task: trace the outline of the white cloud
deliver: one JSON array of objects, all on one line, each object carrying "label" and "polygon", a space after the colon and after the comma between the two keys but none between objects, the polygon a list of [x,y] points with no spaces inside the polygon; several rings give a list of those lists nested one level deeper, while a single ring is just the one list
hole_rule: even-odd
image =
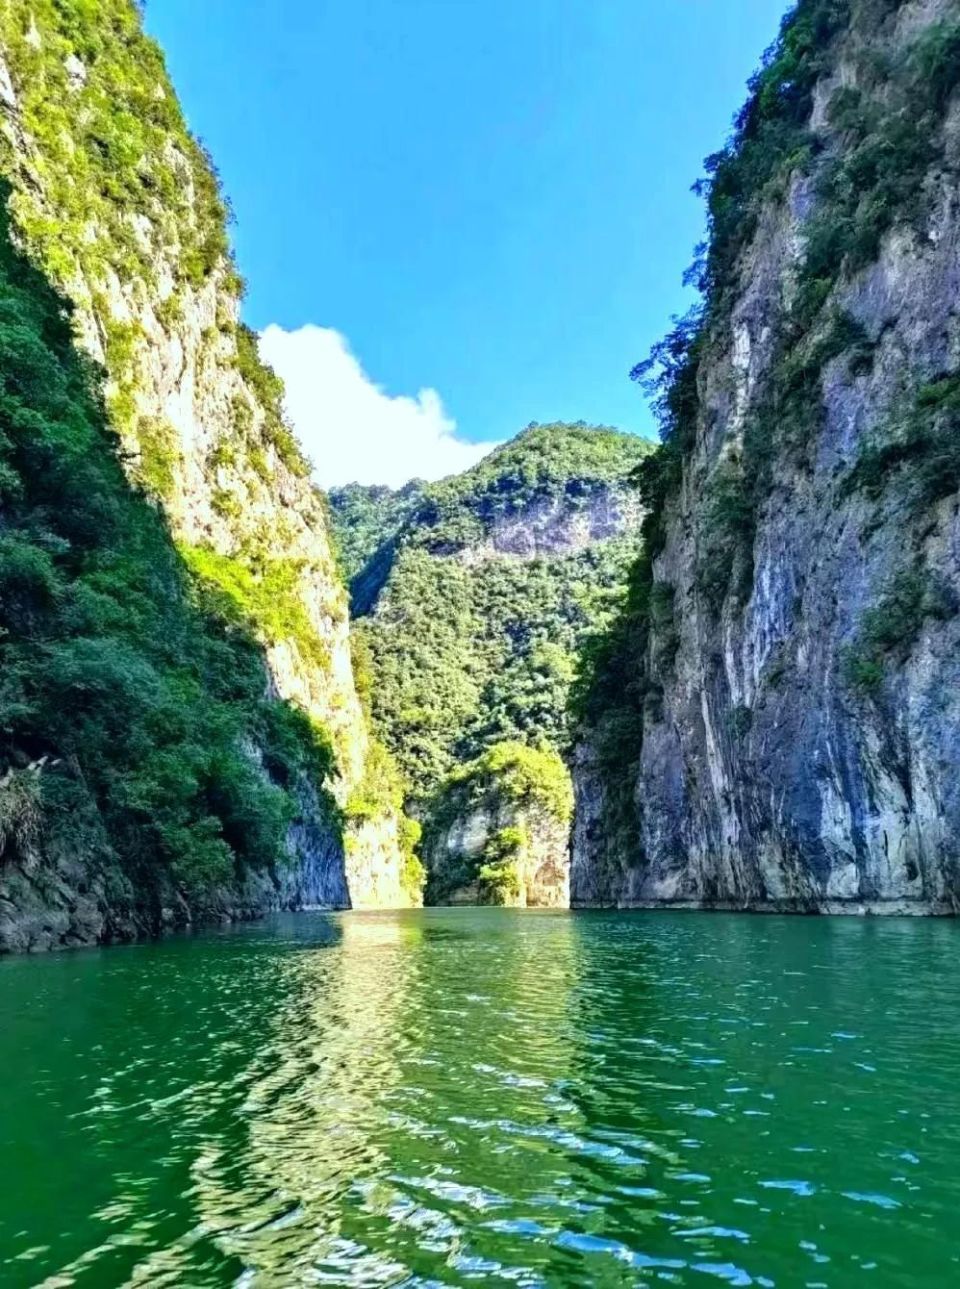
[{"label": "white cloud", "polygon": [[456,438],[456,423],[445,412],[440,395],[432,388],[421,389],[416,397],[388,395],[367,376],[345,339],[337,330],[308,324],[292,332],[271,324],[261,335],[261,354],[285,382],[287,414],[314,468],[315,480],[325,488],[353,482],[399,486],[411,478],[437,479],[471,466],[494,446],[490,443],[472,444]]}]

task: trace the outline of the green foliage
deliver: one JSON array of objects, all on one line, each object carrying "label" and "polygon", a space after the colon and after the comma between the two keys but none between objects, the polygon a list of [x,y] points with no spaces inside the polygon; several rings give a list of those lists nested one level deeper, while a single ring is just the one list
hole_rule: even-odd
[{"label": "green foliage", "polygon": [[755,519],[755,512],[743,473],[737,463],[729,459],[718,464],[710,479],[698,553],[697,578],[701,591],[712,606],[717,609],[725,597],[739,552],[752,547]]},{"label": "green foliage", "polygon": [[234,466],[238,460],[238,446],[229,436],[224,436],[219,439],[211,450],[208,457],[208,464],[212,469],[227,468]]},{"label": "green foliage", "polygon": [[[24,130],[0,132],[0,166],[9,181],[12,228],[31,259],[57,287],[91,297],[84,330],[95,330],[103,340],[110,422],[120,437],[130,476],[159,502],[171,503],[183,465],[175,428],[144,413],[143,385],[149,386],[150,306],[164,330],[175,330],[196,290],[216,282],[216,323],[204,328],[196,375],[201,385],[228,362],[232,346],[219,344],[221,336],[235,340],[235,364],[248,388],[232,397],[232,428],[210,452],[210,469],[232,468],[236,477],[213,491],[212,507],[236,534],[243,532],[248,495],[271,481],[275,455],[298,477],[310,471],[283,416],[281,381],[260,361],[255,333],[233,321],[242,284],[232,265],[226,229],[230,218],[210,156],[189,133],[157,45],[142,32],[142,15],[132,0],[36,0],[12,0],[0,8],[0,38]],[[242,572],[225,579],[236,607],[255,612],[243,620],[263,640],[276,640],[284,622],[290,626],[302,656],[322,667],[325,654],[291,588],[299,578],[289,559],[272,568],[257,568],[245,549],[237,557]],[[13,484],[6,468],[0,465],[0,496]]]},{"label": "green foliage", "polygon": [[30,855],[40,840],[42,821],[42,805],[39,769],[32,768],[16,769],[10,766],[0,779],[0,856],[13,851],[22,855]]},{"label": "green foliage", "polygon": [[[17,185],[14,214],[31,253],[61,288],[70,280],[75,256],[89,281],[102,282],[107,264],[123,279],[140,272],[152,280],[155,270],[152,247],[134,231],[134,219],[148,219],[168,245],[179,246],[178,265],[184,282],[200,286],[230,254],[225,231],[228,212],[209,158],[187,129],[157,45],[143,34],[139,14],[130,0],[100,0],[94,7],[86,0],[13,0],[0,11],[0,34],[27,133],[39,146],[47,206],[39,200],[36,186]],[[20,164],[7,137],[1,144],[8,173]],[[73,56],[83,63],[83,77],[72,80],[66,63]],[[40,33],[39,41],[29,38],[33,25]],[[90,226],[98,230],[95,239],[86,235]]]},{"label": "green foliage", "polygon": [[[535,807],[561,823],[568,823],[572,817],[573,797],[569,774],[561,757],[551,749],[530,747],[515,740],[492,745],[473,761],[452,771],[445,780],[441,792],[456,803],[455,809],[461,811],[465,802],[476,804],[492,795],[498,802],[507,801],[517,806]],[[442,811],[435,815],[436,826],[442,826]]]},{"label": "green foliage", "polygon": [[483,541],[497,522],[516,516],[535,506],[562,506],[568,512],[585,508],[604,487],[622,480],[652,446],[646,441],[608,428],[577,424],[532,425],[466,472],[430,485],[415,480],[398,491],[354,485],[330,492],[333,525],[345,570],[350,578],[353,612],[360,617],[370,612],[387,580],[400,551],[417,548],[434,555],[450,555]]},{"label": "green foliage", "polygon": [[328,650],[310,619],[299,589],[308,566],[302,561],[286,558],[273,558],[262,551],[247,550],[235,555],[226,555],[207,547],[184,546],[180,548],[184,562],[205,590],[208,604],[226,621],[248,629],[266,643],[292,642],[304,660],[322,670],[328,670],[330,663]]},{"label": "green foliage", "polygon": [[649,442],[608,427],[591,426],[580,422],[573,424],[532,425],[465,472],[424,488],[423,497],[413,513],[406,539],[411,544],[435,554],[448,554],[481,540],[498,520],[521,514],[537,504],[561,503],[569,510],[584,509],[605,487],[622,480],[651,449]]},{"label": "green foliage", "polygon": [[521,891],[521,886],[518,860],[529,844],[528,834],[523,827],[509,826],[500,829],[490,837],[484,849],[477,876],[481,889],[482,903],[505,905],[516,900]]},{"label": "green foliage", "polygon": [[[297,477],[309,476],[310,469],[286,420],[283,410],[284,387],[282,381],[260,357],[257,335],[243,323],[236,329],[237,349],[237,367],[247,386],[255,395],[265,415],[263,435],[265,441],[273,446],[284,465]],[[241,411],[240,420],[245,419]]]},{"label": "green foliage", "polygon": [[491,836],[484,849],[484,862],[491,864],[499,864],[506,860],[515,859],[529,844],[529,836],[525,828],[518,826],[508,826],[500,829]]},{"label": "green foliage", "polygon": [[[484,748],[503,740],[540,741],[556,748],[566,747],[570,736],[568,701],[579,647],[614,613],[636,539],[629,534],[574,552],[527,559],[494,556],[474,560],[461,554],[463,540],[483,541],[502,517],[524,515],[539,501],[559,506],[569,515],[611,486],[627,495],[629,473],[652,451],[645,441],[604,429],[555,426],[531,428],[463,475],[428,487],[398,535],[391,527],[398,517],[382,497],[367,506],[365,493],[355,491],[340,503],[340,522],[349,532],[348,505],[359,509],[365,544],[376,548],[372,564],[391,543],[386,582],[374,615],[355,622],[355,672],[359,688],[367,694],[376,731],[397,759],[410,794],[426,798],[455,764],[474,759]],[[372,537],[372,517],[388,515],[385,528]]]},{"label": "green foliage", "polygon": [[873,500],[880,500],[893,485],[897,495],[905,500],[908,513],[919,517],[944,498],[953,495],[960,487],[960,374],[947,374],[922,385],[917,389],[905,414],[893,418],[883,433],[872,437],[861,446],[856,462],[843,483],[842,492],[846,495],[860,489]]},{"label": "green foliage", "polygon": [[174,494],[176,475],[181,460],[176,433],[167,422],[155,420],[151,421],[141,418],[138,425],[137,436],[140,452],[140,460],[136,475],[145,490],[162,501],[169,501]]},{"label": "green foliage", "polygon": [[[540,813],[562,825],[569,825],[573,811],[573,792],[569,772],[559,755],[553,750],[532,747],[516,742],[506,742],[492,746],[473,761],[450,772],[430,801],[424,833],[424,853],[432,855],[455,822],[479,810],[495,820],[504,813],[517,819]],[[521,821],[498,828],[488,839],[481,854],[452,856],[445,853],[443,865],[430,873],[427,894],[431,902],[441,901],[458,887],[479,880],[487,902],[504,903],[520,894],[518,861],[530,843],[526,827]]]},{"label": "green foliage", "polygon": [[426,870],[417,853],[422,834],[422,828],[419,822],[401,813],[398,819],[398,840],[401,858],[400,885],[412,902],[417,904],[421,902],[426,881]]},{"label": "green foliage", "polygon": [[381,818],[392,812],[399,812],[403,804],[403,790],[396,764],[387,749],[375,739],[370,742],[365,761],[363,778],[352,790],[345,808],[345,815],[349,819],[361,822]]},{"label": "green foliage", "polygon": [[331,490],[327,493],[340,564],[347,579],[353,579],[384,544],[395,537],[421,497],[425,486],[421,480],[412,480],[397,491],[384,486],[352,484]]},{"label": "green foliage", "polygon": [[904,570],[895,576],[876,605],[867,610],[862,619],[856,640],[847,648],[843,662],[845,676],[849,684],[867,694],[875,694],[882,688],[888,659],[904,657],[919,634],[926,618],[946,619],[957,612],[957,604],[951,589],[922,569]]},{"label": "green foliage", "polygon": [[832,284],[842,272],[850,274],[877,259],[883,235],[897,224],[921,225],[929,200],[923,180],[942,152],[941,125],[950,99],[960,82],[960,24],[946,20],[925,31],[902,59],[878,70],[869,91],[846,86],[836,91],[829,108],[831,123],[840,131],[840,146],[818,173],[819,205],[807,229],[807,255],[805,273],[809,284]]},{"label": "green foliage", "polygon": [[[329,495],[342,559],[353,576],[354,604],[371,600],[387,582],[374,616],[355,623],[353,646],[355,682],[380,738],[399,763],[406,793],[430,803],[437,786],[454,766],[473,760],[488,746],[510,739],[563,747],[569,739],[568,697],[574,678],[576,653],[589,632],[596,630],[614,609],[634,540],[630,537],[602,543],[584,552],[525,561],[493,558],[473,563],[460,557],[464,545],[483,541],[497,522],[542,504],[576,512],[613,484],[625,491],[627,475],[652,449],[643,440],[582,425],[532,427],[466,473],[435,485],[412,484],[398,492],[352,486]],[[358,813],[377,808],[367,786],[347,806]]]},{"label": "green foliage", "polygon": [[277,702],[259,704],[255,729],[258,745],[263,749],[265,765],[272,778],[285,787],[294,788],[298,778],[304,778],[316,786],[331,781],[337,774],[335,751],[328,731],[319,721],[303,710],[290,704]]},{"label": "green foliage", "polygon": [[[398,844],[401,860],[400,884],[413,903],[420,903],[427,875],[417,853],[422,830],[419,822],[403,813],[405,794],[403,780],[395,757],[381,741],[371,737],[368,746],[362,781],[352,790],[345,809],[346,820],[359,824],[375,820],[396,819]],[[351,636],[352,665],[356,689],[366,722],[370,723],[373,686],[373,665],[369,647],[362,635],[354,631]]]},{"label": "green foliage", "polygon": [[[297,813],[296,779],[303,774],[318,784],[333,770],[328,739],[303,714],[266,698],[263,659],[239,609],[225,616],[221,587],[215,596],[190,583],[156,508],[128,485],[116,455],[116,439],[97,393],[99,376],[73,346],[69,309],[10,243],[5,215],[0,212],[0,464],[6,483],[0,553],[0,826],[7,861],[39,844],[81,855],[90,869],[123,875],[117,889],[134,890],[144,910],[156,909],[170,883],[201,902],[213,887],[252,868],[273,870],[286,861],[286,829]],[[242,577],[230,585],[236,599],[254,593]],[[262,747],[266,774],[251,759],[252,745]]]},{"label": "green foliage", "polygon": [[242,504],[237,494],[226,488],[214,488],[211,497],[211,507],[216,514],[226,519],[234,519],[240,516],[243,509]]},{"label": "green foliage", "polygon": [[373,681],[360,681],[370,695],[374,728],[402,765],[404,777],[416,794],[427,792],[456,760],[452,745],[459,731],[481,707],[482,657],[475,656],[481,624],[471,596],[468,572],[455,561],[436,562],[423,552],[405,552],[395,569],[389,597],[376,618],[354,623],[355,632],[372,662]]},{"label": "green foliage", "polygon": [[[663,516],[658,507],[648,509],[645,519],[643,552],[629,569],[626,592],[610,626],[588,639],[581,655],[578,675],[571,693],[571,713],[581,732],[588,730],[605,788],[605,840],[611,854],[634,855],[637,845],[638,818],[634,794],[643,742],[645,718],[659,719],[658,698],[663,692],[649,651],[654,593],[653,556]],[[642,469],[641,489],[661,486],[661,469]],[[677,640],[671,614],[669,640]],[[658,593],[660,612],[664,607],[664,592]],[[668,664],[673,661],[668,649],[662,659]]]}]

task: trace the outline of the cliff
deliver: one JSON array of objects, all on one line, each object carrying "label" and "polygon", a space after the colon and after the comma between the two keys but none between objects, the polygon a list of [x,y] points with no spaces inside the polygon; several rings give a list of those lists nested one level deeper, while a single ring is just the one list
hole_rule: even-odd
[{"label": "cliff", "polygon": [[[211,163],[187,130],[157,48],[144,35],[132,0],[106,0],[98,6],[42,0],[6,4],[0,17],[0,171],[5,179],[12,239],[46,280],[30,285],[39,297],[49,287],[69,302],[75,340],[103,375],[91,377],[104,399],[84,413],[108,426],[133,493],[161,512],[177,549],[177,569],[145,592],[199,604],[229,649],[258,649],[262,699],[293,713],[287,724],[302,761],[285,788],[295,802],[279,852],[259,866],[241,860],[222,820],[208,825],[230,851],[233,870],[188,892],[175,876],[176,845],[132,876],[108,825],[104,845],[124,875],[122,928],[100,878],[89,902],[83,862],[52,880],[39,841],[28,857],[5,852],[3,900],[11,944],[102,938],[210,912],[252,911],[282,903],[363,904],[383,897],[383,867],[400,874],[396,812],[382,793],[381,810],[355,830],[350,866],[345,864],[340,807],[367,772],[368,739],[352,676],[346,595],[331,553],[324,502],[309,480],[309,468],[282,416],[280,382],[258,359],[255,336],[238,320],[242,286],[230,257],[226,233],[227,213]],[[260,721],[239,721],[235,740],[268,788],[275,781],[275,760]],[[307,768],[312,743],[333,749],[320,779]],[[55,734],[38,771],[42,795],[50,764],[61,763]],[[148,582],[156,550],[133,552]],[[213,703],[208,676],[198,676],[197,704]],[[30,905],[32,930],[17,931],[19,908]],[[7,775],[16,772],[22,749],[8,759]],[[90,808],[102,817],[104,802],[93,800]]]},{"label": "cliff", "polygon": [[800,0],[759,74],[727,148],[708,161],[709,242],[697,267],[704,300],[636,374],[652,383],[665,443],[643,472],[646,553],[632,572],[630,598],[582,691],[572,886],[576,904],[687,903],[751,908],[953,911],[960,888],[960,651],[960,393],[958,166],[960,162],[960,12],[946,0]]}]

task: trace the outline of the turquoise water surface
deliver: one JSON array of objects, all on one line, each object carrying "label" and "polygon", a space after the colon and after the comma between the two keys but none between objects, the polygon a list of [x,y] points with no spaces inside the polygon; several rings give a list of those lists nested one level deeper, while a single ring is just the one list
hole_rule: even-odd
[{"label": "turquoise water surface", "polygon": [[699,914],[578,914],[456,908],[387,914],[303,915],[153,944],[0,961],[0,1152],[0,1284],[5,1286],[570,1285],[947,1286],[960,1283],[960,928],[944,921],[777,918]]}]

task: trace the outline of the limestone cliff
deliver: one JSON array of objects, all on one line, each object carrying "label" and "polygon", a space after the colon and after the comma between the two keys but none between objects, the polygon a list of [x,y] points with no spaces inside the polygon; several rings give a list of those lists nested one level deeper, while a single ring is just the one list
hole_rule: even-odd
[{"label": "limestone cliff", "polygon": [[[253,632],[264,648],[266,691],[300,709],[333,740],[338,768],[329,785],[342,806],[365,774],[368,739],[352,676],[346,595],[331,555],[324,501],[309,481],[309,468],[282,416],[282,386],[258,358],[255,338],[238,319],[242,286],[230,257],[225,230],[227,213],[211,163],[185,126],[158,49],[144,36],[133,0],[107,0],[95,7],[65,0],[10,1],[0,14],[0,170],[7,184],[14,237],[49,280],[73,302],[75,328],[83,348],[105,369],[107,406],[129,477],[162,507],[185,564],[224,621]],[[319,902],[340,905],[379,902],[387,889],[380,868],[401,872],[392,805],[357,829],[349,871],[345,866],[339,814],[327,805],[320,784],[302,783],[301,813],[287,835],[293,863],[283,876],[224,896],[224,908]],[[254,739],[249,756],[261,758]]]},{"label": "limestone cliff", "polygon": [[954,911],[960,891],[960,505],[960,324],[956,308],[960,272],[960,6],[950,0],[801,0],[758,76],[729,146],[708,162],[709,245],[698,268],[705,304],[657,351],[653,379],[666,442],[641,483],[652,509],[630,600],[585,702],[586,733],[577,755],[577,804],[572,881],[574,903],[677,903],[807,909]]}]

